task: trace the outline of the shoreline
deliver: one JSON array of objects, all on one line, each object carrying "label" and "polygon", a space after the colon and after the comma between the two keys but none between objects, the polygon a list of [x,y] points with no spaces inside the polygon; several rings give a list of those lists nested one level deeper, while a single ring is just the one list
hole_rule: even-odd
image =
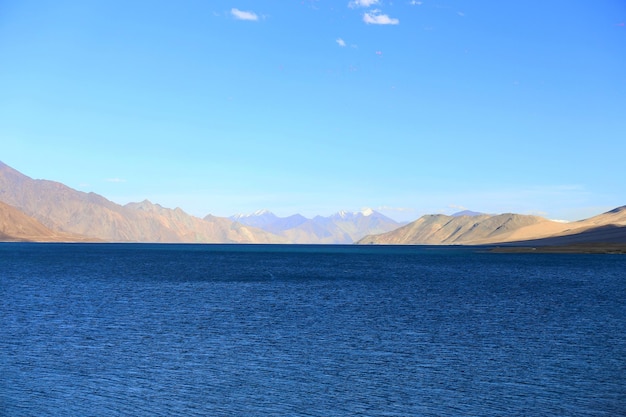
[{"label": "shoreline", "polygon": [[559,245],[537,246],[504,246],[492,248],[489,252],[494,253],[552,253],[575,254],[626,254],[626,243],[580,243],[582,244]]}]

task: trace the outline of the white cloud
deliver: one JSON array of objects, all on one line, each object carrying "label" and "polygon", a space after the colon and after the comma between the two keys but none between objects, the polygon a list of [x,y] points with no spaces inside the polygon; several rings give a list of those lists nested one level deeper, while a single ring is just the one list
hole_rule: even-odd
[{"label": "white cloud", "polygon": [[381,14],[379,10],[373,10],[363,14],[363,21],[367,24],[390,25],[395,25],[399,24],[399,20],[395,18],[391,18],[387,15]]},{"label": "white cloud", "polygon": [[411,0],[409,3],[409,4],[415,6],[413,5],[417,5],[419,6],[423,4],[421,1],[415,0]]},{"label": "white cloud", "polygon": [[335,40],[337,41],[336,42],[339,46],[344,47],[346,46],[346,44],[344,40],[340,38],[339,38]]},{"label": "white cloud", "polygon": [[232,8],[231,13],[236,19],[240,20],[257,21],[259,18],[257,14],[253,12],[249,11],[243,11],[236,8]]},{"label": "white cloud", "polygon": [[379,4],[379,0],[353,0],[348,3],[349,8],[366,7],[371,7],[372,5]]}]

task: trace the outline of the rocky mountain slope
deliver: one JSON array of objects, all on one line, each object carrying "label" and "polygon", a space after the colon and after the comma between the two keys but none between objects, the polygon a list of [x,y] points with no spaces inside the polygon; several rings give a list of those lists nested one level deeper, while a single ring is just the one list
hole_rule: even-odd
[{"label": "rocky mountain slope", "polygon": [[[402,244],[453,245],[458,244],[469,245],[488,244],[525,241],[533,239],[542,239],[581,234],[601,227],[614,226],[604,230],[612,230],[611,239],[616,239],[615,234],[621,233],[621,226],[626,226],[626,205],[594,217],[576,222],[566,223],[552,221],[541,217],[508,213],[497,215],[460,216],[432,215],[427,215],[407,225],[393,231],[377,235],[371,235],[362,239],[357,243],[364,244]],[[598,231],[594,234],[586,234],[600,240],[603,236]]]},{"label": "rocky mountain slope", "polygon": [[109,241],[162,242],[245,243],[283,243],[284,239],[262,230],[234,223],[228,219],[220,218],[204,220],[191,216],[179,209],[171,210],[146,202],[123,206],[116,204],[97,194],[78,191],[57,182],[45,180],[35,180],[0,162],[0,201],[13,206],[55,232],[68,233]]},{"label": "rocky mountain slope", "polygon": [[540,245],[574,245],[598,242],[605,243],[621,243],[626,244],[626,206],[622,206],[601,214],[584,220],[575,222],[567,223],[567,228],[561,232],[549,237],[536,239],[525,240],[517,243]]},{"label": "rocky mountain slope", "polygon": [[2,202],[0,202],[0,241],[25,241],[48,242],[65,242],[82,241],[86,240],[84,237],[67,233],[56,232],[48,228],[33,218],[28,216],[16,208]]},{"label": "rocky mountain slope", "polygon": [[33,179],[0,162],[0,240],[67,241],[95,240],[129,242],[216,243],[322,243],[401,244],[470,245],[528,241],[542,239],[577,242],[601,241],[606,242],[626,242],[626,205],[579,222],[566,223],[551,221],[542,217],[514,214],[491,215],[466,211],[451,216],[441,215],[428,215],[403,226],[381,214],[369,209],[354,213],[343,211],[327,217],[317,216],[311,219],[298,215],[281,218],[266,210],[247,215],[239,215],[230,219],[209,215],[202,219],[189,215],[179,208],[169,209],[146,200],[122,206],[94,193],[81,192],[54,181]]},{"label": "rocky mountain slope", "polygon": [[75,240],[89,238],[110,241],[193,243],[322,243],[326,244],[351,243],[368,234],[393,230],[401,224],[371,210],[355,213],[341,212],[329,217],[317,216],[311,220],[299,215],[281,218],[267,211],[260,211],[251,215],[241,215],[229,219],[209,215],[202,219],[189,215],[179,208],[169,209],[145,200],[141,202],[118,205],[97,194],[78,191],[58,182],[33,179],[0,162],[0,200],[14,207],[57,234],[73,235]]}]

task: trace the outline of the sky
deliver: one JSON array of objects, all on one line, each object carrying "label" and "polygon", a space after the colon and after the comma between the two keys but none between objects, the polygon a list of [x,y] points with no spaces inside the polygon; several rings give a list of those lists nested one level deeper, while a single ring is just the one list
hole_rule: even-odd
[{"label": "sky", "polygon": [[30,177],[58,181],[80,191],[95,192],[119,204],[148,199],[169,208],[179,207],[191,214],[227,216],[267,209],[283,217],[297,212],[308,217],[370,207],[397,220],[410,221],[429,213],[449,214],[465,209],[490,213],[514,212],[574,221],[626,204],[626,4],[623,0],[577,1],[402,0],[284,1],[1,0],[0,5],[0,160]]}]

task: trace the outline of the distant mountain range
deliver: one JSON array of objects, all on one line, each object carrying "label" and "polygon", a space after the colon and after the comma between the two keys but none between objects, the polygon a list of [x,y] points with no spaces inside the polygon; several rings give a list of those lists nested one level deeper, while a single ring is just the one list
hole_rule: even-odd
[{"label": "distant mountain range", "polygon": [[286,217],[279,217],[267,210],[227,218],[208,215],[202,219],[188,214],[179,208],[169,209],[148,201],[118,205],[97,194],[78,191],[57,182],[33,179],[0,162],[0,241],[92,241],[198,243],[266,243],[327,244],[396,244],[471,245],[519,242],[550,245],[591,242],[626,243],[626,205],[589,219],[568,223],[552,221],[542,217],[516,214],[486,214],[466,210],[449,216],[440,214],[427,215],[407,224],[399,223],[371,209],[354,212],[341,211],[328,217],[318,216],[310,219],[298,214]]},{"label": "distant mountain range", "polygon": [[35,180],[0,162],[0,202],[4,203],[0,208],[1,219],[6,219],[0,226],[0,240],[70,241],[93,240],[120,242],[229,243],[351,243],[369,234],[380,233],[395,229],[402,225],[372,210],[355,213],[341,212],[329,217],[316,216],[313,220],[299,215],[281,218],[267,211],[261,211],[248,215],[242,215],[226,218],[208,215],[202,219],[188,214],[179,208],[169,209],[146,200],[121,206],[97,194],[78,191],[57,182],[46,180]]},{"label": "distant mountain range", "polygon": [[236,215],[231,217],[232,220],[251,226],[257,227],[283,237],[291,243],[340,243],[344,244],[353,243],[368,234],[377,233],[382,233],[393,230],[401,226],[401,224],[371,209],[366,209],[359,212],[351,212],[341,211],[329,217],[318,216],[308,219],[298,214],[287,217],[278,217],[266,209],[247,215]]},{"label": "distant mountain range", "polygon": [[471,216],[478,216],[486,214],[469,210],[464,210],[450,215],[454,217]]}]

